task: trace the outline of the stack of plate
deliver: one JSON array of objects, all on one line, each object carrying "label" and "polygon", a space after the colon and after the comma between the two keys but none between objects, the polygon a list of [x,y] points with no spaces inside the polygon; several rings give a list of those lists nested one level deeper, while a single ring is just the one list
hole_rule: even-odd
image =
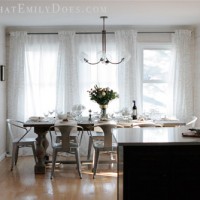
[{"label": "stack of plate", "polygon": [[44,119],[44,117],[38,116],[33,116],[28,119],[35,122],[43,121]]}]

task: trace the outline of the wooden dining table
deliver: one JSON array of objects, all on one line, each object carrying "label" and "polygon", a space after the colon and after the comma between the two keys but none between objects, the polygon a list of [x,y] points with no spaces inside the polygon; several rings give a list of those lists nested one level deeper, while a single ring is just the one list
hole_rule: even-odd
[{"label": "wooden dining table", "polygon": [[186,122],[184,122],[177,120],[156,120],[153,122],[158,123],[164,127],[176,127],[185,126],[186,124]]},{"label": "wooden dining table", "polygon": [[[89,132],[94,125],[94,124],[103,123],[113,123],[113,121],[113,120],[103,121],[95,120],[97,121],[90,120],[86,117],[81,119],[81,121],[69,120],[68,122],[56,119],[57,118],[51,118],[43,119],[36,121],[28,120],[24,123],[24,127],[33,127],[34,129],[34,133],[37,134],[36,141],[36,151],[37,161],[34,168],[35,174],[44,174],[46,171],[46,162],[47,162],[49,158],[46,152],[47,149],[49,145],[49,142],[46,136],[48,131],[51,126],[58,125],[69,124],[69,123],[78,125],[82,126],[84,131],[86,131],[89,135]],[[131,125],[137,123],[137,122],[137,121],[131,122],[133,121],[114,121],[115,122],[120,124],[121,125],[125,124],[124,125],[125,128],[131,127]],[[179,125],[184,125],[186,124],[180,122]],[[88,151],[90,154],[90,149]],[[140,121],[139,120],[138,123],[140,123]],[[177,121],[176,124],[177,126]]]},{"label": "wooden dining table", "polygon": [[44,174],[46,170],[46,164],[44,163],[48,162],[48,158],[49,159],[47,154],[46,151],[49,145],[49,142],[46,136],[48,131],[50,127],[55,125],[60,125],[69,124],[78,125],[82,126],[84,131],[90,131],[92,126],[94,126],[94,121],[86,119],[82,119],[81,121],[70,120],[68,121],[64,121],[53,118],[46,118],[48,119],[43,119],[36,121],[28,120],[24,123],[24,127],[33,127],[34,129],[34,133],[37,134],[36,141],[36,153],[37,161],[34,168],[35,174]]}]

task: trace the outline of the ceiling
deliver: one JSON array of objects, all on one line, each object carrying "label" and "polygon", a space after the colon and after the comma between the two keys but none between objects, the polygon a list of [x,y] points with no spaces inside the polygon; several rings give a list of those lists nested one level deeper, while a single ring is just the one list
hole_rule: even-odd
[{"label": "ceiling", "polygon": [[71,0],[5,0],[0,0],[0,25],[8,26],[55,26],[78,25],[101,25],[103,21],[98,18],[101,16],[109,16],[105,23],[108,25],[147,26],[165,26],[200,25],[200,0],[160,0],[109,0],[111,1],[104,0],[100,1],[94,0],[89,1],[83,0],[75,1]]}]

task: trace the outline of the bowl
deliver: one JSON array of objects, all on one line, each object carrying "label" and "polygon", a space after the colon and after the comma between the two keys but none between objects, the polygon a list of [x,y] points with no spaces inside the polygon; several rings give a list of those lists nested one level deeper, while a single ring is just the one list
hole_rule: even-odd
[{"label": "bowl", "polygon": [[65,114],[59,113],[61,114],[57,114],[58,119],[65,120],[67,120],[68,116],[69,115]]}]

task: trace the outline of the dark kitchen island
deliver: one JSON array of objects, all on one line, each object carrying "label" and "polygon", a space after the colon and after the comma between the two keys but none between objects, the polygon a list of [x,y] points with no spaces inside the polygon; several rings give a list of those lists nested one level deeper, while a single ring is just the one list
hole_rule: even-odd
[{"label": "dark kitchen island", "polygon": [[118,144],[118,200],[174,200],[187,200],[200,198],[200,138],[194,137],[183,137],[182,132],[188,132],[188,128],[164,128],[128,128],[114,130],[114,136]]}]

